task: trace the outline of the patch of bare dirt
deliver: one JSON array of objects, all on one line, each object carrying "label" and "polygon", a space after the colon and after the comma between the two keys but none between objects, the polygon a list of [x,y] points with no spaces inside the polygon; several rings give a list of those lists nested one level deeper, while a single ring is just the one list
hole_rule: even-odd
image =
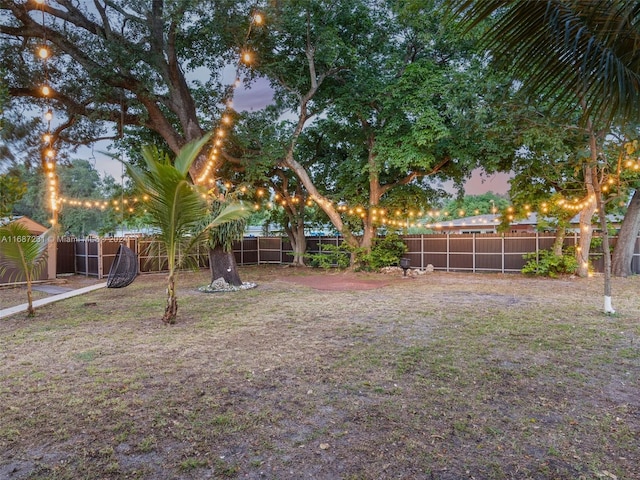
[{"label": "patch of bare dirt", "polygon": [[361,290],[379,289],[390,284],[391,280],[387,278],[379,279],[381,278],[372,279],[370,274],[360,274],[352,272],[341,272],[336,274],[314,275],[309,275],[305,276],[301,275],[282,277],[284,281],[291,282],[318,290],[330,291]]}]

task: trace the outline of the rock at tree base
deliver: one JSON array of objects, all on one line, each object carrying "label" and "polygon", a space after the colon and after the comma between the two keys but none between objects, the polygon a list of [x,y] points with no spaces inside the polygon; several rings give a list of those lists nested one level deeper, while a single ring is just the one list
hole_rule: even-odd
[{"label": "rock at tree base", "polygon": [[209,286],[209,288],[216,290],[226,290],[228,289],[230,285],[223,279],[225,278],[220,277],[212,282]]},{"label": "rock at tree base", "polygon": [[230,292],[255,288],[258,284],[249,282],[244,282],[239,286],[234,286],[225,281],[224,278],[220,277],[212,282],[211,284],[201,287],[199,287],[199,291],[207,293]]}]

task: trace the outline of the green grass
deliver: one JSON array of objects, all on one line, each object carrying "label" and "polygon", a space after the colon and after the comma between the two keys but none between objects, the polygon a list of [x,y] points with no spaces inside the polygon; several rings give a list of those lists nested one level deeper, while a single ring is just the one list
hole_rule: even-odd
[{"label": "green grass", "polygon": [[165,291],[161,277],[142,277],[122,291],[105,290],[40,309],[35,319],[9,318],[0,323],[0,471],[23,458],[30,462],[25,479],[125,478],[158,479],[181,478],[423,478],[542,479],[609,478],[604,471],[628,480],[640,477],[640,455],[635,447],[640,434],[637,373],[640,369],[640,330],[637,324],[639,278],[616,280],[614,303],[620,315],[610,317],[600,314],[600,280],[554,281],[513,276],[436,274],[408,282],[399,278],[379,290],[325,292],[277,280],[283,269],[244,270],[243,279],[259,282],[258,289],[226,295],[198,294],[196,287],[207,282],[207,273],[180,275],[178,324],[168,327],[160,323]]}]

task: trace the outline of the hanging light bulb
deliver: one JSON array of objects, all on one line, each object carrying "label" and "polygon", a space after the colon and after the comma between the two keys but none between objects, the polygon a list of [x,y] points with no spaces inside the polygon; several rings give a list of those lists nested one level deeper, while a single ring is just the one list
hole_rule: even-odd
[{"label": "hanging light bulb", "polygon": [[47,47],[46,46],[43,46],[39,47],[37,52],[38,56],[42,59],[46,59],[49,57],[50,53]]},{"label": "hanging light bulb", "polygon": [[44,116],[45,120],[50,121],[53,119],[53,111],[50,109],[48,109]]},{"label": "hanging light bulb", "polygon": [[41,91],[44,96],[48,96],[51,94],[51,90],[49,86],[45,85],[43,87],[42,85]]}]

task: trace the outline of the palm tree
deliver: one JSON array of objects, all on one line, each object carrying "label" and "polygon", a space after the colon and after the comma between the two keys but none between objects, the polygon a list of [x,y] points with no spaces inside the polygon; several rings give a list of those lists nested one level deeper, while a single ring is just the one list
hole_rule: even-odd
[{"label": "palm tree", "polygon": [[21,223],[15,221],[0,227],[0,275],[8,274],[9,278],[26,280],[28,305],[26,314],[30,317],[36,314],[33,307],[32,288],[32,282],[39,274],[46,263],[48,239],[50,230],[39,236],[35,236]]},{"label": "palm tree", "polygon": [[596,124],[637,119],[640,108],[640,5],[637,1],[623,0],[447,0],[455,13],[460,15],[468,29],[491,17],[493,23],[484,36],[485,43],[494,58],[523,82],[523,89],[560,102],[565,110],[584,108],[582,117]]},{"label": "palm tree", "polygon": [[175,323],[178,306],[176,291],[176,279],[177,269],[184,263],[193,247],[205,238],[209,230],[227,222],[247,216],[251,212],[240,204],[229,204],[203,228],[196,229],[204,216],[208,213],[205,192],[189,182],[189,169],[203,147],[211,136],[206,135],[199,140],[188,143],[180,151],[172,164],[167,154],[152,146],[147,146],[142,149],[142,155],[147,167],[146,171],[134,166],[127,164],[127,171],[142,194],[147,196],[147,208],[152,224],[159,232],[158,236],[166,250],[168,265],[167,302],[162,321],[168,324]]}]

